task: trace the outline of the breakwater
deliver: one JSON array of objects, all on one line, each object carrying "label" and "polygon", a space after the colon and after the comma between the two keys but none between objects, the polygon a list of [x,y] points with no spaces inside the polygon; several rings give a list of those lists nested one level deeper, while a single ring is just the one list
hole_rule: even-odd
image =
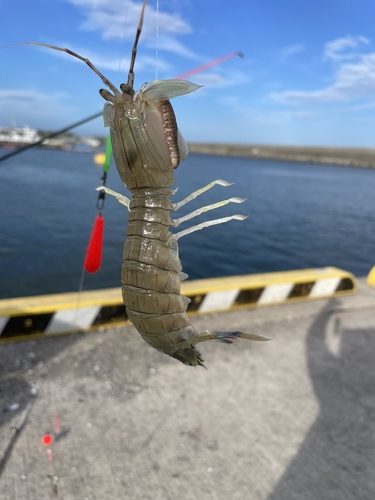
[{"label": "breakwater", "polygon": [[346,148],[324,147],[302,146],[286,146],[255,144],[226,144],[204,143],[189,143],[189,152],[192,153],[249,158],[260,159],[269,159],[283,161],[289,161],[307,163],[330,164],[334,165],[351,166],[365,168],[375,168],[375,148]]}]

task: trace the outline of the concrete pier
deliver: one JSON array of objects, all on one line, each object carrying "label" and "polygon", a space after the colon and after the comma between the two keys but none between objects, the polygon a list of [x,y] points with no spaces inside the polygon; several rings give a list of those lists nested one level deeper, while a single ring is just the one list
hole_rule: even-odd
[{"label": "concrete pier", "polygon": [[[199,316],[191,319],[197,329],[246,331],[273,338],[270,342],[239,342],[234,347],[212,342],[200,345],[208,370],[190,368],[150,348],[131,327],[0,345],[0,456],[4,452],[18,422],[29,402],[33,402],[27,418],[0,473],[0,500],[46,499],[83,500],[139,499],[144,500],[250,499],[255,500],[372,500],[375,496],[375,368],[375,290],[359,280],[357,293],[350,296]],[[41,439],[48,432],[55,438],[50,448],[42,445]],[[40,384],[39,392],[33,396],[34,389]]]},{"label": "concrete pier", "polygon": [[375,149],[371,148],[348,148],[313,146],[291,146],[259,144],[227,144],[205,143],[189,143],[189,152],[203,154],[228,156],[258,159],[268,159],[282,161],[304,163],[330,164],[335,165],[365,168],[375,168]]}]

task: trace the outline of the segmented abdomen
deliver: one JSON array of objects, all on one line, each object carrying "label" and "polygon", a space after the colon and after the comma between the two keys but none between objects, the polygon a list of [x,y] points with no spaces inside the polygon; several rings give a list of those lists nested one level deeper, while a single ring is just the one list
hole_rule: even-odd
[{"label": "segmented abdomen", "polygon": [[128,317],[147,343],[156,348],[180,360],[189,361],[189,357],[200,356],[187,340],[196,333],[190,323],[186,310],[189,299],[180,295],[180,273],[182,268],[178,253],[178,242],[168,229],[171,224],[170,213],[171,207],[168,197],[169,191],[163,190],[153,192],[137,193],[131,202],[127,235],[124,247],[122,271],[123,297],[127,310]]}]

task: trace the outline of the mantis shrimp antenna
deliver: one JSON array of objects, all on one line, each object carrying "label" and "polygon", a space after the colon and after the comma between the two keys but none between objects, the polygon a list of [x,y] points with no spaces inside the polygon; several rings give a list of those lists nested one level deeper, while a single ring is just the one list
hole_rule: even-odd
[{"label": "mantis shrimp antenna", "polygon": [[22,43],[11,44],[4,47],[4,48],[14,46],[27,44],[32,45],[40,46],[67,53],[68,54],[81,60],[87,64],[90,68],[92,70],[98,75],[104,84],[113,91],[115,95],[121,95],[120,91],[92,64],[90,60],[74,52],[67,48],[63,48],[56,46],[51,45],[38,42],[20,42]]},{"label": "mantis shrimp antenna", "polygon": [[135,38],[135,41],[132,50],[132,54],[130,66],[128,75],[128,79],[127,83],[133,90],[134,82],[134,66],[137,53],[137,49],[138,43],[142,30],[145,10],[148,0],[144,0],[143,6],[142,7],[141,14]]},{"label": "mantis shrimp antenna", "polygon": [[[26,44],[39,46],[48,48],[66,53],[86,63],[91,70],[95,72],[106,86],[111,89],[115,96],[120,96],[121,92],[96,68],[90,60],[69,49],[38,42],[23,42],[7,45],[2,48],[13,46]],[[144,0],[142,8],[139,22],[132,51],[131,61],[128,76],[128,86],[133,90],[134,80],[134,66],[137,53],[137,47],[143,25],[145,10],[148,0]]]}]

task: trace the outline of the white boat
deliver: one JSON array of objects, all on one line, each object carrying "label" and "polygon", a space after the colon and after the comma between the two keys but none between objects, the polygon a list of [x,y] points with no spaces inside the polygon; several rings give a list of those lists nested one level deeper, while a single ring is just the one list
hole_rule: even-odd
[{"label": "white boat", "polygon": [[18,145],[21,144],[30,144],[39,141],[41,137],[36,130],[27,126],[23,127],[0,127],[0,143],[10,143]]}]

